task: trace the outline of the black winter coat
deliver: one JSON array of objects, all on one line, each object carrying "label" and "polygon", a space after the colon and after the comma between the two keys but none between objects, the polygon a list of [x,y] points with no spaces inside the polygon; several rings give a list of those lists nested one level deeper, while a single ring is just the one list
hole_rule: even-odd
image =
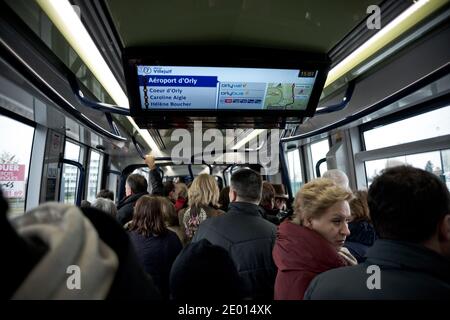
[{"label": "black winter coat", "polygon": [[89,219],[96,229],[99,236],[117,255],[119,262],[119,266],[116,272],[114,280],[106,299],[119,300],[161,300],[161,295],[150,276],[147,275],[140,264],[132,243],[126,231],[115,220],[112,216],[94,208],[83,208],[82,210],[85,216]]},{"label": "black winter coat", "polygon": [[137,254],[138,259],[146,272],[150,275],[165,299],[169,297],[169,277],[171,268],[174,261],[177,256],[182,249],[182,245],[177,235],[168,229],[168,232],[159,236],[152,236],[146,237],[134,231],[130,231],[130,237]]},{"label": "black winter coat", "polygon": [[[427,248],[410,243],[390,240],[377,240],[374,245],[366,253],[367,258],[365,262],[356,266],[334,269],[321,274],[312,281],[305,294],[305,299],[326,300],[342,299],[346,300],[361,299],[369,300],[376,299],[404,299],[408,300],[441,299],[450,299],[450,260]],[[371,269],[379,266],[379,273]],[[377,280],[379,285],[377,290]]]},{"label": "black winter coat", "polygon": [[123,225],[132,220],[134,209],[134,207],[139,198],[143,196],[144,195],[148,195],[147,191],[142,193],[134,194],[131,195],[122,199],[119,203],[117,207],[118,211],[117,218],[120,224]]},{"label": "black winter coat", "polygon": [[220,246],[228,251],[238,271],[242,284],[245,297],[253,299],[273,299],[274,285],[276,274],[276,267],[272,258],[272,250],[275,242],[276,234],[276,226],[262,217],[259,211],[259,207],[255,204],[240,202],[234,202],[229,205],[227,213],[223,215],[209,218],[201,223],[192,241],[194,242],[204,239],[209,240],[212,244]]},{"label": "black winter coat", "polygon": [[[144,192],[131,195],[122,199],[117,206],[118,212],[117,218],[120,224],[124,225],[131,220],[132,220],[134,207],[138,199],[142,196],[148,194],[147,192]],[[158,170],[154,169],[149,171],[149,182],[152,190],[151,195],[163,195],[163,186],[161,177]]]},{"label": "black winter coat", "polygon": [[360,263],[364,262],[366,258],[365,257],[367,251],[374,243],[377,238],[375,230],[372,224],[366,221],[356,221],[348,224],[350,234],[347,238],[344,245],[357,260],[359,264]]}]

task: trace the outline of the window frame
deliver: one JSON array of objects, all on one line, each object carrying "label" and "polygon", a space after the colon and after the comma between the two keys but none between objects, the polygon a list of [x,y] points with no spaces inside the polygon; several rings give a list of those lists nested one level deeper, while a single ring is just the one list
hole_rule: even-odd
[{"label": "window frame", "polygon": [[[450,105],[450,98],[445,99],[441,99],[441,97],[437,97],[439,98],[421,102],[409,108],[397,111],[391,114],[385,116],[363,124],[359,125],[359,130],[361,142],[361,146],[363,151],[367,151],[365,138],[364,135],[365,132],[379,127],[388,125],[433,111],[443,108]],[[433,139],[438,137],[428,138],[429,139]],[[408,142],[408,143],[413,143],[417,141]],[[378,149],[383,149],[388,147],[380,148]],[[369,151],[375,150],[379,150],[377,149],[373,149]]]},{"label": "window frame", "polygon": [[[33,165],[33,153],[35,146],[35,141],[37,128],[37,124],[31,120],[21,115],[15,113],[9,110],[4,108],[0,105],[0,115],[15,121],[33,128],[33,135],[31,141],[31,147],[28,164],[27,177],[25,192],[24,203],[24,213],[26,213],[28,209],[28,196],[29,198],[28,192],[30,184],[30,172]],[[40,195],[40,189],[38,193]]]}]

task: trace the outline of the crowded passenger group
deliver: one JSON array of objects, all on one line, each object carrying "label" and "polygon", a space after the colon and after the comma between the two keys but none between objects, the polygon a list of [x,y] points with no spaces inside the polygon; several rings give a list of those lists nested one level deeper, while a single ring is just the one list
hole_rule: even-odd
[{"label": "crowded passenger group", "polygon": [[[284,186],[264,181],[259,173],[247,168],[236,171],[231,177],[230,186],[220,190],[215,178],[207,174],[198,175],[189,186],[181,182],[162,181],[153,156],[144,158],[149,170],[148,180],[140,174],[130,174],[126,180],[125,197],[114,204],[114,193],[103,189],[92,203],[84,203],[81,208],[55,203],[45,204],[12,221],[6,219],[7,203],[1,198],[2,224],[10,244],[10,254],[20,266],[5,286],[4,296],[8,299],[132,299],[210,301],[241,300],[366,299],[448,299],[450,294],[450,196],[446,185],[431,173],[408,166],[399,166],[387,169],[375,178],[369,189],[352,191],[345,172],[330,169],[321,177],[304,184],[291,202]],[[66,287],[67,269],[59,270],[61,263],[80,266],[83,290],[71,290]],[[375,265],[380,275],[373,286],[368,285],[369,268]],[[43,275],[50,270],[55,279],[43,287]]]}]

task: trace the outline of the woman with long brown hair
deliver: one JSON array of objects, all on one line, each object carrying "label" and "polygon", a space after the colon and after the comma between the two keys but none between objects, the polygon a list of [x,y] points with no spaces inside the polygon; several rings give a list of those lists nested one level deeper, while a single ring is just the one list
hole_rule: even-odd
[{"label": "woman with long brown hair", "polygon": [[149,196],[142,196],[137,202],[134,211],[133,219],[128,228],[132,242],[136,250],[137,255],[146,272],[152,276],[154,282],[159,289],[164,297],[168,298],[169,294],[169,276],[171,267],[176,257],[183,247],[178,237],[174,232],[169,230],[166,226],[163,214],[163,206],[161,197]]}]

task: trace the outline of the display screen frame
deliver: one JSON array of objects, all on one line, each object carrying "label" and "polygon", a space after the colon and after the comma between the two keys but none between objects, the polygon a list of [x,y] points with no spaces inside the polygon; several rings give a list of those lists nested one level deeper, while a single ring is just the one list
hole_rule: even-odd
[{"label": "display screen frame", "polygon": [[[289,50],[224,46],[181,46],[171,47],[126,48],[123,54],[124,70],[130,104],[130,113],[133,117],[161,119],[178,117],[179,118],[194,117],[198,119],[216,117],[234,117],[237,122],[240,117],[256,117],[260,119],[287,118],[296,118],[300,119],[313,116],[319,100],[331,62],[326,54],[309,53]],[[143,109],[139,89],[138,66],[209,67],[242,68],[287,69],[318,71],[316,77],[307,106],[305,110],[267,109],[190,109],[178,109],[156,108]]]}]

